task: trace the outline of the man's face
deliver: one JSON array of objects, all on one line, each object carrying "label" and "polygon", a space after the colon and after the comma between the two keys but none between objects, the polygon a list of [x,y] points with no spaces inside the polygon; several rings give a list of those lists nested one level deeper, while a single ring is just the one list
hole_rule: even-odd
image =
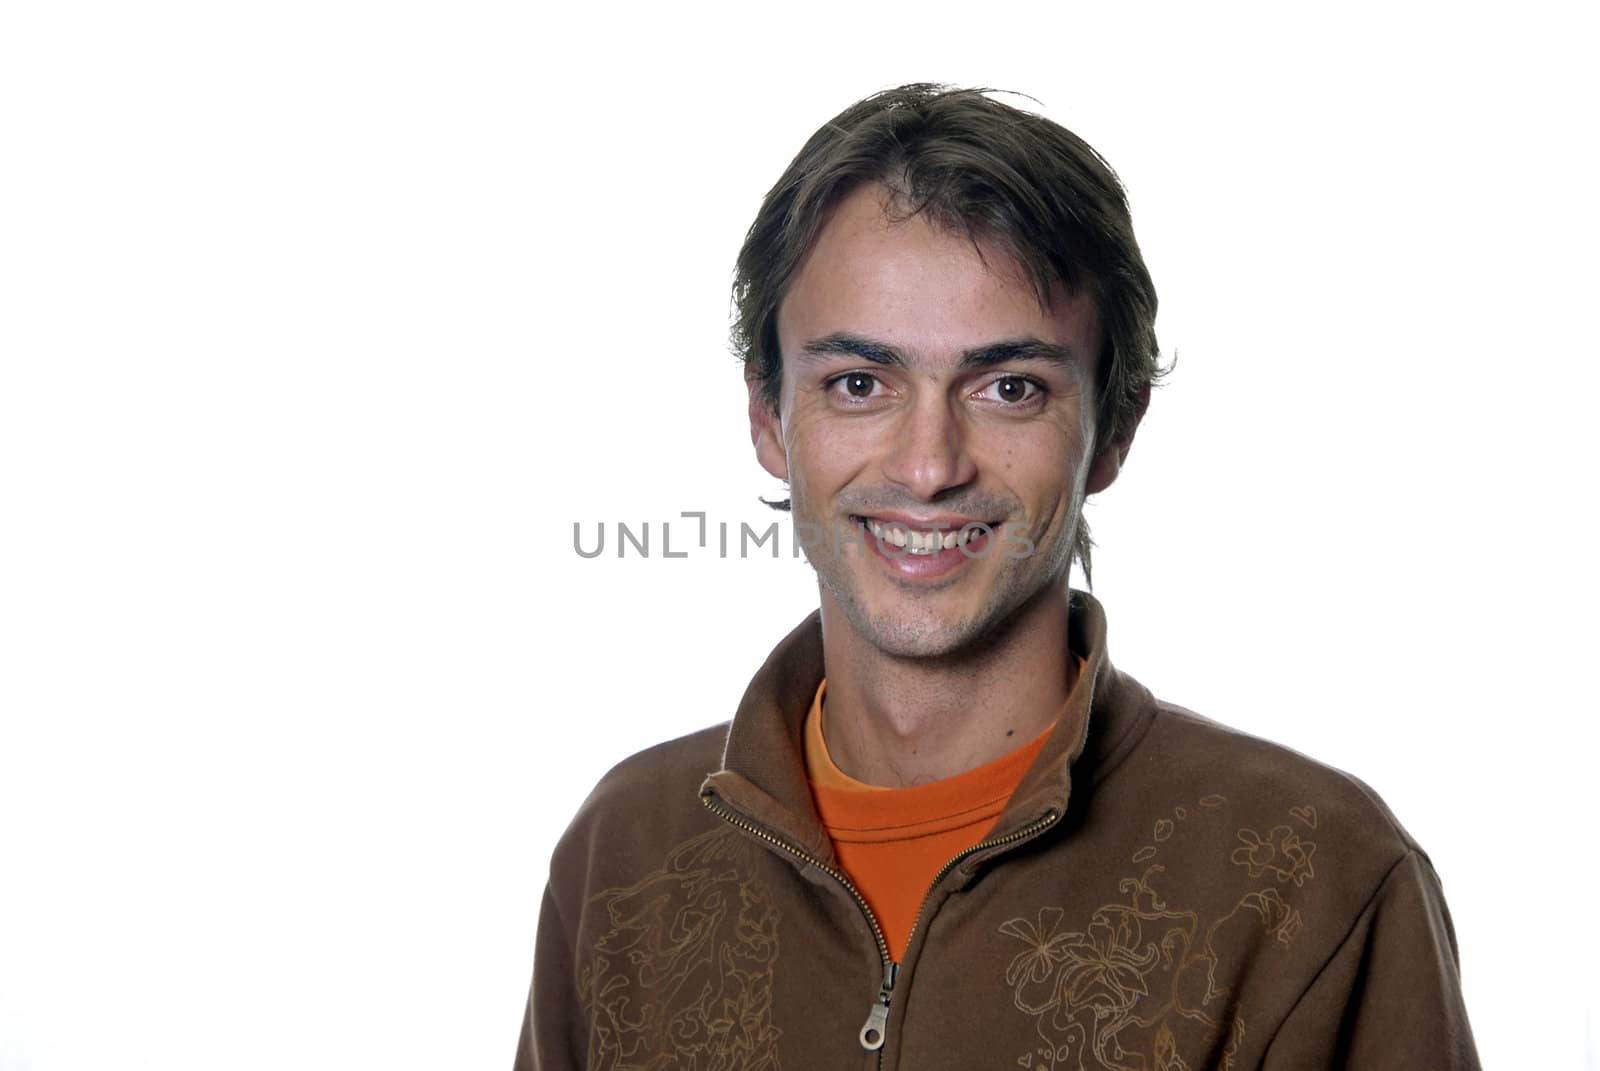
[{"label": "man's face", "polygon": [[[996,631],[1045,589],[1064,590],[1082,499],[1114,479],[1122,450],[1090,456],[1094,440],[1093,367],[1102,340],[1097,314],[1087,297],[1058,288],[1046,313],[1018,262],[998,247],[981,243],[982,260],[967,237],[945,231],[921,216],[891,224],[884,211],[885,188],[871,184],[852,192],[836,208],[790,286],[777,316],[783,378],[776,416],[751,392],[752,432],[763,467],[789,484],[796,529],[820,578],[825,613],[835,607],[863,639],[893,656],[926,657],[958,652]],[[972,524],[986,525],[994,534],[962,543],[957,533]]]}]

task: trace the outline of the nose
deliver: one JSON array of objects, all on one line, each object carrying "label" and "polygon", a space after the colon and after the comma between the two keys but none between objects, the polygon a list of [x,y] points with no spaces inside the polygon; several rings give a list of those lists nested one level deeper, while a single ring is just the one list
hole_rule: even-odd
[{"label": "nose", "polygon": [[884,466],[884,476],[920,500],[931,501],[944,492],[971,482],[977,477],[977,467],[969,448],[969,430],[963,415],[942,392],[926,391],[903,411],[903,417],[891,425],[892,438]]}]

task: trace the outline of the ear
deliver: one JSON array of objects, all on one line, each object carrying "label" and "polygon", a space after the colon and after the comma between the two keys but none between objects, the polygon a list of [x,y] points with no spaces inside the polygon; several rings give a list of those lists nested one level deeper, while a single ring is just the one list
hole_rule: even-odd
[{"label": "ear", "polygon": [[766,471],[777,479],[787,481],[788,477],[787,457],[783,442],[780,416],[768,405],[760,382],[752,378],[747,378],[748,408],[752,440],[759,462]]},{"label": "ear", "polygon": [[1133,422],[1124,437],[1105,446],[1093,461],[1085,486],[1085,494],[1093,494],[1103,490],[1113,483],[1126,459],[1139,423],[1148,408],[1151,390],[1147,383],[1138,393],[1136,411]]}]

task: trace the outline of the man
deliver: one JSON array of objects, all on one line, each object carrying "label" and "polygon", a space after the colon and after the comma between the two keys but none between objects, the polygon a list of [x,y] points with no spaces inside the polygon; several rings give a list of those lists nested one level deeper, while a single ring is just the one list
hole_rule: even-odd
[{"label": "man", "polygon": [[766,198],[737,261],[735,338],[745,356],[753,444],[762,467],[788,484],[796,530],[819,577],[821,607],[775,648],[728,724],[651,749],[620,764],[594,790],[556,850],[540,919],[535,971],[516,1067],[541,1068],[1465,1068],[1478,1065],[1459,989],[1454,931],[1431,863],[1371,790],[1353,778],[1160,701],[1108,660],[1106,615],[1094,597],[1067,587],[1070,562],[1090,563],[1082,502],[1118,476],[1158,375],[1154,294],[1116,177],[1088,145],[1053,123],[971,92],[914,84],[863,100],[819,129]]}]

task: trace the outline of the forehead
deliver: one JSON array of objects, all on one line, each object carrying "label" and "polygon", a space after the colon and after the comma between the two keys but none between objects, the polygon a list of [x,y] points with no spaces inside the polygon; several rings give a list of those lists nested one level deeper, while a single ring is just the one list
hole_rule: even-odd
[{"label": "forehead", "polygon": [[859,187],[839,201],[792,279],[778,313],[778,331],[785,350],[830,332],[849,331],[896,344],[932,360],[1002,339],[1029,336],[1067,345],[1085,355],[1098,352],[1099,321],[1088,298],[1055,283],[1049,309],[1042,307],[1037,291],[1023,265],[999,244],[952,231],[921,215],[892,220],[886,208],[893,207],[887,188],[876,184]]}]

